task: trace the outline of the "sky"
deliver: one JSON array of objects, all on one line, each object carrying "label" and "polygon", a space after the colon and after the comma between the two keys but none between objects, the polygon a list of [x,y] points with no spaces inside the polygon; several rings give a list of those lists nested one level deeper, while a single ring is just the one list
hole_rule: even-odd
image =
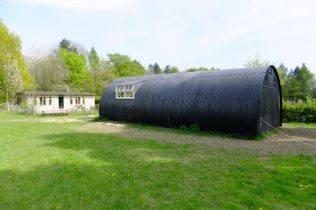
[{"label": "sky", "polygon": [[229,0],[102,0],[0,0],[0,18],[10,31],[19,35],[22,41],[23,54],[30,55],[44,49],[50,49],[58,44],[61,39],[66,38],[81,44],[89,51],[93,45],[100,56],[104,57],[110,53],[116,53],[125,54],[139,61],[145,66],[156,62],[163,67],[167,65],[178,66],[181,70],[192,67],[214,67],[222,69],[243,67],[246,61],[259,55],[261,59],[277,64],[283,63],[290,69],[305,63],[310,70],[316,73],[316,1],[310,0]]}]

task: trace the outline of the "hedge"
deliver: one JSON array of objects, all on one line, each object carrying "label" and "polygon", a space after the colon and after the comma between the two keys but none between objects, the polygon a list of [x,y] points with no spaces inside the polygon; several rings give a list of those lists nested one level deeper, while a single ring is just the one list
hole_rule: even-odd
[{"label": "hedge", "polygon": [[316,105],[312,103],[297,103],[292,105],[290,104],[284,103],[283,106],[283,122],[299,122],[312,123],[316,123]]}]

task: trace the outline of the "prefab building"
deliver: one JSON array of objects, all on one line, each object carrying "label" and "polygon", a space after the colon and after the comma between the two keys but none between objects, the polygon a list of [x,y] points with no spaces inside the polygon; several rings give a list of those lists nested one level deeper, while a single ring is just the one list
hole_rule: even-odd
[{"label": "prefab building", "polygon": [[117,79],[110,83],[105,90],[101,99],[99,108],[100,116],[112,120],[145,123],[168,127],[173,127],[183,125],[198,125],[201,129],[216,130],[232,133],[255,135],[259,135],[282,125],[282,100],[280,83],[277,71],[274,66],[266,66],[268,67],[235,69],[203,72],[190,72],[174,74],[150,75],[139,77],[123,78]]},{"label": "prefab building", "polygon": [[21,92],[17,93],[17,104],[26,107],[26,111],[38,114],[53,114],[74,112],[81,111],[89,111],[95,107],[95,95],[91,93],[83,92],[55,92],[33,91],[27,92]]}]

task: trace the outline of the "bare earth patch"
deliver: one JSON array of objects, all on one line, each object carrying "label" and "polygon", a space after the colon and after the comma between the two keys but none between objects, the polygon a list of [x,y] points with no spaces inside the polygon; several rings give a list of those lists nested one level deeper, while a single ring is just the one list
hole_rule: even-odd
[{"label": "bare earth patch", "polygon": [[282,133],[277,133],[273,134],[261,141],[247,140],[216,136],[198,136],[158,131],[151,131],[127,127],[124,123],[104,122],[95,122],[79,127],[79,132],[105,133],[117,135],[131,139],[146,139],[170,142],[179,143],[190,143],[207,145],[214,148],[237,149],[248,149],[260,154],[311,154],[316,154],[316,128],[310,127],[289,126],[285,125],[282,129]]}]

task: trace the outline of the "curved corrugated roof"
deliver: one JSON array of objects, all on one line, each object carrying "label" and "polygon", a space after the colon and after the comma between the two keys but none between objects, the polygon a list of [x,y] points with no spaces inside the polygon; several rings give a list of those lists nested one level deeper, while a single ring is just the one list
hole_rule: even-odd
[{"label": "curved corrugated roof", "polygon": [[[148,123],[171,127],[178,125],[189,125],[196,124],[205,129],[214,129],[231,132],[240,133],[258,134],[260,132],[258,128],[258,120],[260,116],[261,97],[263,88],[263,83],[269,69],[275,75],[279,97],[274,100],[280,100],[281,96],[279,82],[276,70],[272,65],[267,67],[235,69],[203,72],[193,72],[173,74],[155,75],[149,75],[141,77],[121,78],[114,81],[107,87],[100,101],[100,115],[108,118],[112,120],[118,120]],[[136,83],[141,82],[141,87],[136,91],[135,99],[117,100],[115,94],[115,87],[120,84]]]}]

